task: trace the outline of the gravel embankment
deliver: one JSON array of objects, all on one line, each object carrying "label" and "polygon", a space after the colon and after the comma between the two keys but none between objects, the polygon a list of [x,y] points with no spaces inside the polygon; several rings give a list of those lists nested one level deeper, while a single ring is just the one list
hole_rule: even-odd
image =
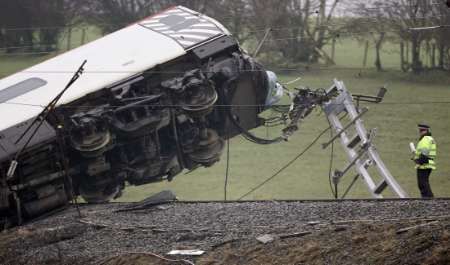
[{"label": "gravel embankment", "polygon": [[321,226],[339,225],[351,221],[395,222],[395,219],[423,219],[433,217],[440,217],[448,220],[450,215],[450,200],[441,199],[437,200],[391,200],[331,201],[239,202],[172,203],[141,210],[122,212],[116,212],[129,204],[86,205],[81,207],[82,219],[79,219],[75,208],[71,208],[55,215],[20,228],[15,228],[0,235],[0,264],[85,264],[89,262],[96,264],[107,257],[129,252],[148,252],[163,254],[173,249],[200,249],[208,251],[225,242],[235,239],[251,239],[264,234],[286,234],[307,231],[321,230]]}]

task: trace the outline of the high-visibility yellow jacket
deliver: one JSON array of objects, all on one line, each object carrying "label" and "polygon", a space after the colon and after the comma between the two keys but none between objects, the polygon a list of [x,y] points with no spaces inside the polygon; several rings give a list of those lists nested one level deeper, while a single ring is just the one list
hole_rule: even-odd
[{"label": "high-visibility yellow jacket", "polygon": [[436,143],[432,137],[430,136],[424,136],[418,143],[416,149],[415,157],[413,158],[417,161],[421,156],[422,155],[428,157],[428,162],[421,164],[416,164],[416,168],[421,169],[431,169],[435,170],[436,168],[436,162],[435,162],[437,151],[437,147]]}]

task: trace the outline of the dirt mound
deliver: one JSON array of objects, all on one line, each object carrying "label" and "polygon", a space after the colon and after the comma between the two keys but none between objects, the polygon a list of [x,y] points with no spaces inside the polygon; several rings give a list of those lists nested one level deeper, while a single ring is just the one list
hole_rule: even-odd
[{"label": "dirt mound", "polygon": [[258,243],[254,240],[248,241],[237,241],[229,243],[212,251],[197,261],[197,264],[213,265],[240,264],[256,265],[263,264],[391,264],[450,264],[450,223],[448,220],[443,222],[422,222],[418,223],[404,222],[399,222],[395,224],[351,224],[344,227],[329,227],[321,232],[315,233],[299,238],[276,239],[275,241],[265,244]]},{"label": "dirt mound", "polygon": [[[344,225],[328,225],[318,228],[316,233],[296,233],[276,235],[271,235],[274,241],[264,244],[254,239],[241,240],[237,239],[212,248],[203,256],[195,260],[196,265],[219,265],[242,264],[250,265],[273,264],[373,264],[425,264],[446,265],[450,263],[450,220],[427,220],[425,221],[400,221],[385,223],[348,223]],[[178,265],[194,264],[194,261],[175,259],[148,253],[127,253],[95,262],[95,264],[110,265]]]}]

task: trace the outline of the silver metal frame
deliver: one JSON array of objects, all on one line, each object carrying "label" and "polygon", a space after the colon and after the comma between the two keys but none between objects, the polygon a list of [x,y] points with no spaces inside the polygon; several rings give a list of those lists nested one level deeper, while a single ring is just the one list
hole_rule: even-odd
[{"label": "silver metal frame", "polygon": [[[340,178],[348,171],[348,168],[354,166],[356,171],[363,179],[369,191],[374,198],[383,198],[382,193],[386,187],[390,187],[395,194],[401,198],[408,198],[408,195],[397,182],[381,159],[372,141],[374,130],[370,130],[370,136],[363,124],[361,117],[364,112],[360,112],[356,107],[353,101],[352,95],[348,91],[342,81],[334,80],[334,84],[327,92],[338,91],[338,96],[334,99],[326,103],[322,106],[331,124],[331,129],[335,131],[337,137],[333,138],[332,141],[340,137],[340,142],[344,149],[347,155],[349,163],[345,171],[341,172],[337,171],[333,177],[335,182],[339,182]],[[382,179],[382,181],[377,185],[367,169],[371,164],[375,166]],[[350,124],[343,126],[338,115],[344,112],[346,112],[351,120]],[[355,137],[359,137],[360,141],[354,147],[349,145]],[[355,129],[356,135],[351,138],[347,130],[352,127]],[[327,143],[322,146],[326,148],[329,143]]]}]

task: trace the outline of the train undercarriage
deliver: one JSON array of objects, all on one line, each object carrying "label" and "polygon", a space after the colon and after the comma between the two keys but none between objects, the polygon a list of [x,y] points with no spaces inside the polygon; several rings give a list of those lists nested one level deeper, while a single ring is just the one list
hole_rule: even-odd
[{"label": "train undercarriage", "polygon": [[[55,108],[31,138],[29,131],[17,142],[18,137],[30,126],[31,120],[3,131],[0,136],[0,213],[3,219],[0,227],[22,222],[67,204],[75,196],[80,196],[86,201],[92,203],[103,203],[119,197],[126,184],[139,185],[165,180],[171,180],[184,169],[192,170],[200,166],[209,167],[219,160],[225,140],[262,124],[258,114],[266,108],[265,103],[270,93],[269,78],[265,70],[250,57],[243,53],[234,39],[229,36],[225,36],[190,51],[186,55],[143,72],[72,102]],[[11,159],[23,146],[28,138],[30,142],[17,159],[20,163],[13,176],[8,175]]]}]

